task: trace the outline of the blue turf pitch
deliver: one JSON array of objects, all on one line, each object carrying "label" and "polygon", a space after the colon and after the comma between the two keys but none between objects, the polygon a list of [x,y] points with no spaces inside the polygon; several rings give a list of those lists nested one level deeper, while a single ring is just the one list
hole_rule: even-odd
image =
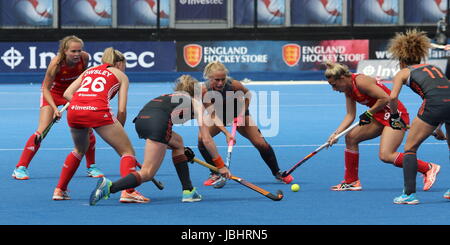
[{"label": "blue turf pitch", "polygon": [[[88,205],[89,195],[97,180],[86,177],[84,160],[69,186],[71,201],[52,201],[51,197],[58,180],[63,161],[73,147],[65,117],[53,127],[30,166],[31,179],[26,181],[14,180],[11,175],[25,142],[37,127],[39,99],[40,95],[39,84],[0,85],[0,103],[2,132],[0,142],[0,152],[2,161],[0,165],[0,191],[2,198],[0,205],[0,225],[31,224],[35,225],[84,224],[147,225],[206,225],[210,224],[225,225],[358,225],[449,224],[450,202],[441,197],[450,186],[449,156],[446,143],[429,138],[419,150],[419,158],[441,164],[441,171],[433,188],[427,192],[422,192],[422,177],[418,176],[418,197],[422,203],[415,206],[394,205],[391,200],[402,192],[403,179],[402,170],[381,162],[378,158],[378,138],[360,144],[360,177],[364,191],[356,192],[333,192],[328,189],[343,180],[343,139],[330,149],[322,151],[296,170],[293,175],[302,189],[298,192],[292,192],[289,185],[277,183],[256,151],[245,138],[237,136],[237,145],[233,152],[232,173],[270,191],[282,190],[285,195],[282,201],[274,202],[234,182],[229,182],[224,188],[219,190],[201,185],[208,175],[208,170],[198,164],[190,165],[192,181],[203,196],[203,201],[195,203],[181,203],[181,188],[168,153],[156,177],[165,184],[165,190],[159,191],[150,181],[137,189],[153,201],[147,204],[121,204],[118,200],[120,195],[116,194],[92,207]],[[266,138],[276,152],[281,169],[287,169],[325,142],[331,132],[338,126],[345,113],[345,100],[343,95],[333,91],[328,85],[248,85],[258,96],[263,91],[279,91],[279,123],[277,136]],[[146,102],[154,97],[171,91],[172,85],[168,83],[138,84],[130,84],[127,132],[136,150],[138,159],[142,162],[144,141],[137,138],[131,119]],[[119,179],[119,156],[97,136],[97,163],[110,179]],[[196,154],[197,128],[193,126],[173,127],[184,139],[186,145],[193,147]],[[421,102],[420,98],[405,87],[400,98],[405,104],[413,118]],[[225,137],[217,136],[216,142],[223,157],[226,151]],[[260,119],[261,128],[270,128],[266,121]],[[359,105],[358,112],[362,112],[366,109]],[[115,112],[117,100],[112,101]]]}]

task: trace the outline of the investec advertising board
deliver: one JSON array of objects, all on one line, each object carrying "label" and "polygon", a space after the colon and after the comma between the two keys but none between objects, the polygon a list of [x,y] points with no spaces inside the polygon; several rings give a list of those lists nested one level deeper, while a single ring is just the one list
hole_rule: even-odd
[{"label": "investec advertising board", "polygon": [[[101,64],[102,51],[108,47],[113,47],[123,53],[127,60],[127,72],[131,73],[162,72],[171,72],[176,71],[175,50],[175,42],[85,42],[84,49],[90,54],[89,67]],[[16,74],[45,73],[50,60],[56,55],[59,43],[55,42],[39,42],[35,43],[29,42],[21,42],[17,43],[0,43],[0,74]],[[40,80],[44,79],[42,74]]]},{"label": "investec advertising board", "polygon": [[201,71],[210,62],[218,61],[225,64],[232,71],[247,71],[251,72],[266,71],[300,71],[323,70],[323,62],[329,60],[346,64],[352,69],[356,69],[357,63],[361,60],[368,59],[369,49],[368,40],[331,40],[327,41],[299,41],[295,42],[283,41],[230,41],[208,42],[177,42],[177,67],[178,71]]}]

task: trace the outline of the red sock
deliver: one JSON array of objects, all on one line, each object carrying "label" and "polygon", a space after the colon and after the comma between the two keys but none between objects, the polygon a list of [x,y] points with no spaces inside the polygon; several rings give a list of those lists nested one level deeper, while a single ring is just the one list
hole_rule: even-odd
[{"label": "red sock", "polygon": [[90,141],[89,147],[85,155],[86,159],[86,167],[89,168],[90,168],[92,164],[95,164],[95,150],[96,138],[94,133],[91,129],[89,132],[89,143]]},{"label": "red sock", "polygon": [[[122,178],[133,172],[136,172],[136,160],[135,156],[129,155],[123,155],[120,161],[120,173]],[[134,192],[134,188],[130,189],[125,190],[129,193]]]},{"label": "red sock", "polygon": [[70,152],[72,153],[69,153],[64,163],[60,177],[57,187],[64,191],[67,190],[67,187],[69,183],[79,166],[81,161],[82,157],[74,152]]},{"label": "red sock", "polygon": [[394,165],[395,166],[401,168],[403,167],[403,159],[404,153],[399,153],[395,159],[393,163]]},{"label": "red sock", "polygon": [[419,159],[417,159],[418,165],[418,172],[423,173],[421,174],[426,174],[426,173],[430,168],[430,164],[427,162],[423,161]]},{"label": "red sock", "polygon": [[345,174],[344,179],[345,183],[351,183],[359,179],[358,175],[359,159],[359,152],[350,150],[349,149],[345,149]]},{"label": "red sock", "polygon": [[[417,159],[417,163],[418,165],[417,169],[419,173],[425,174],[430,168],[430,167],[429,163],[423,161],[419,159]],[[403,167],[403,159],[404,153],[399,153],[397,157],[394,162],[394,165],[401,168]]]},{"label": "red sock", "polygon": [[32,159],[40,147],[40,144],[35,145],[35,138],[41,135],[40,133],[36,131],[28,140],[22,152],[21,156],[17,165],[16,166],[16,167],[23,166],[27,168],[28,168],[29,165]]}]

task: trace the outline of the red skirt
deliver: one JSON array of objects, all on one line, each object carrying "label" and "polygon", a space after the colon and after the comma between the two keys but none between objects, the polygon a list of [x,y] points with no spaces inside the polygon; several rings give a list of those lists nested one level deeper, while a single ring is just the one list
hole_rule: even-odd
[{"label": "red skirt", "polygon": [[91,106],[86,106],[70,105],[68,109],[67,116],[68,125],[73,128],[94,128],[111,124],[115,123],[116,119],[113,114],[110,110],[96,110],[96,108]]}]

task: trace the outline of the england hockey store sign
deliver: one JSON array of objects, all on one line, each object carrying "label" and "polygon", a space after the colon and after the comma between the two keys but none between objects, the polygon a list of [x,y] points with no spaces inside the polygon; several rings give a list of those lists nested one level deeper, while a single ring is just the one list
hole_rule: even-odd
[{"label": "england hockey store sign", "polygon": [[230,70],[237,71],[251,72],[272,71],[314,71],[323,69],[323,62],[329,60],[333,62],[340,62],[348,65],[351,69],[355,69],[358,62],[368,58],[369,40],[328,40],[324,41],[234,41],[200,42],[177,42],[177,67],[178,71],[202,71],[208,63],[218,61],[225,64]]}]

